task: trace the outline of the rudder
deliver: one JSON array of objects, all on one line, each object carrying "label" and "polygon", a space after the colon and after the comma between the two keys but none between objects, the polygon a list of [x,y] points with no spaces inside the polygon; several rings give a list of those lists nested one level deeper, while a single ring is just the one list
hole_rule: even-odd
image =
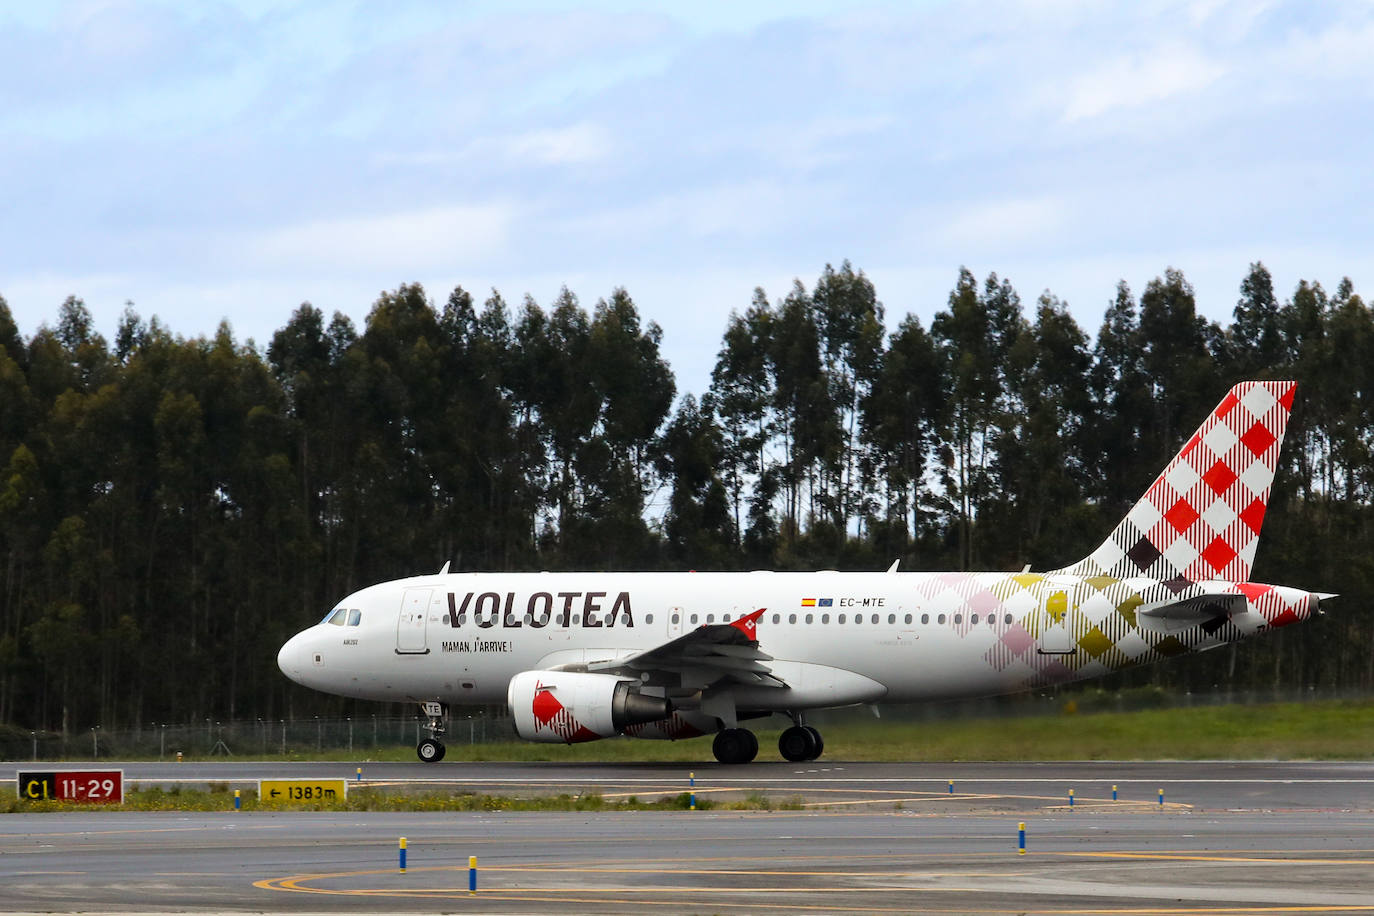
[{"label": "rudder", "polygon": [[1161,580],[1205,580],[1248,581],[1296,386],[1293,381],[1249,381],[1235,384],[1104,543],[1083,560],[1058,572],[1085,576],[1146,577]]}]

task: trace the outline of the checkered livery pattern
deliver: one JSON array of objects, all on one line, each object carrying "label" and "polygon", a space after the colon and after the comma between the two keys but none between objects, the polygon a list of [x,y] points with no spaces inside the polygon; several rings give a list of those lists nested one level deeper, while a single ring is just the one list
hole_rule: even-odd
[{"label": "checkered livery pattern", "polygon": [[1202,424],[1108,539],[1085,559],[1058,572],[1089,577],[1105,576],[1120,579],[1143,577],[1173,583],[1180,592],[1185,584],[1207,580],[1246,581],[1249,577],[1270,490],[1296,387],[1291,381],[1250,381],[1236,385]]},{"label": "checkered livery pattern", "polygon": [[[1082,577],[1059,574],[940,573],[916,575],[916,606],[955,634],[965,648],[999,674],[1002,688],[1008,692],[1089,678],[1191,652],[1203,651],[1310,618],[1317,598],[1304,590],[1255,583],[1212,580],[1182,585],[1139,578],[1123,580],[1107,576]],[[1216,610],[1185,621],[1156,621],[1149,611],[1194,602],[1216,601]],[[1052,628],[1062,628],[1056,644],[1045,641]]]}]

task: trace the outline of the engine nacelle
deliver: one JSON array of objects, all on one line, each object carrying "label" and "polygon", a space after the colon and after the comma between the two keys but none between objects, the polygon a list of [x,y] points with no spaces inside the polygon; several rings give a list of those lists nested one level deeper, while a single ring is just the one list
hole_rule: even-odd
[{"label": "engine nacelle", "polygon": [[518,735],[525,740],[554,743],[572,743],[595,740],[619,734],[628,726],[664,719],[672,714],[672,704],[666,698],[642,694],[639,690],[638,681],[613,675],[543,670],[521,672],[511,679],[508,689],[508,703]]}]

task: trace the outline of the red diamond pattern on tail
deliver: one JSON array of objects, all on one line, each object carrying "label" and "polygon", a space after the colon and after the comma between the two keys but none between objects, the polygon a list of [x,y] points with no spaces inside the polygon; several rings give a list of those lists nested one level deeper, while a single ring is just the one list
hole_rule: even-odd
[{"label": "red diamond pattern on tail", "polygon": [[1214,577],[1218,571],[1241,580],[1249,577],[1278,459],[1278,451],[1289,417],[1296,383],[1290,381],[1246,381],[1230,390],[1103,544],[1081,562],[1055,572],[1089,576],[1102,575],[1125,578],[1144,574],[1162,580],[1177,578],[1194,581]]},{"label": "red diamond pattern on tail", "polygon": [[1238,478],[1235,473],[1224,461],[1217,461],[1203,476],[1203,481],[1219,496],[1224,494]]},{"label": "red diamond pattern on tail", "polygon": [[1223,537],[1218,536],[1202,551],[1202,559],[1220,575],[1229,563],[1236,557],[1237,553]]},{"label": "red diamond pattern on tail", "polygon": [[1165,518],[1174,529],[1181,534],[1185,531],[1199,518],[1199,514],[1186,499],[1180,498],[1170,508],[1165,514]]},{"label": "red diamond pattern on tail", "polygon": [[1262,421],[1256,421],[1241,437],[1241,442],[1257,457],[1262,456],[1276,440],[1274,434],[1268,430]]}]

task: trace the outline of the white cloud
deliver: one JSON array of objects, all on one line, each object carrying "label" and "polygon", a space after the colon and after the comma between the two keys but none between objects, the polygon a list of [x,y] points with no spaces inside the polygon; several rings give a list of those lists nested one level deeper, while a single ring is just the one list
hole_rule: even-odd
[{"label": "white cloud", "polygon": [[1070,123],[1094,118],[1123,109],[1135,108],[1177,97],[1196,93],[1206,88],[1226,73],[1228,68],[1191,48],[1175,45],[1162,47],[1124,59],[1112,61],[1094,71],[1073,78],[1067,92],[1061,119]]},{"label": "white cloud", "polygon": [[513,209],[500,204],[468,206],[449,206],[365,216],[317,220],[272,230],[249,239],[246,246],[249,257],[264,263],[296,269],[332,268],[352,272],[360,270],[392,270],[404,273],[438,267],[462,268],[476,265],[505,251],[514,217]]},{"label": "white cloud", "polygon": [[1041,196],[1009,199],[971,205],[955,216],[939,232],[939,238],[946,242],[986,251],[992,246],[1030,242],[1040,240],[1064,227],[1067,221],[1069,208],[1065,201],[1057,197]]}]

